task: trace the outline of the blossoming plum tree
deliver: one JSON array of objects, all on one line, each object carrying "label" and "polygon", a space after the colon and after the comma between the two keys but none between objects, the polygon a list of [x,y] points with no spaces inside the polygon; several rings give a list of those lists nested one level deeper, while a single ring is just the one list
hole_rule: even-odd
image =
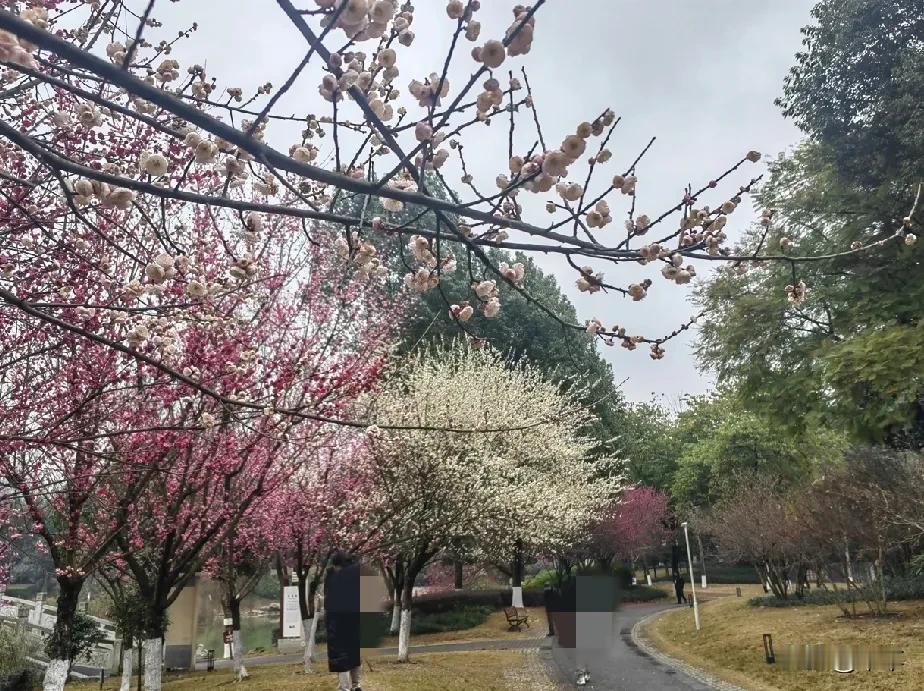
[{"label": "blossoming plum tree", "polygon": [[[618,479],[587,459],[592,443],[582,434],[593,417],[577,402],[575,390],[564,393],[524,363],[512,367],[492,351],[463,348],[449,348],[431,358],[417,358],[370,401],[370,415],[384,426],[372,428],[368,435],[375,485],[375,511],[383,513],[382,526],[388,547],[383,549],[392,564],[401,563],[402,580],[399,660],[408,660],[412,592],[418,575],[435,556],[460,541],[478,545],[487,555],[512,554],[517,543],[540,547],[572,541],[618,491]],[[496,430],[479,434],[444,431],[478,418],[483,430]],[[413,422],[421,429],[387,429]]]},{"label": "blossoming plum tree", "polygon": [[[36,309],[4,305],[0,370],[4,412],[0,440],[3,445],[3,475],[27,511],[32,531],[43,537],[56,566],[60,590],[57,639],[65,652],[72,611],[84,580],[117,542],[122,548],[124,566],[148,601],[149,658],[157,661],[165,608],[200,565],[208,550],[268,488],[267,474],[277,483],[287,476],[273,454],[282,453],[291,468],[303,460],[326,420],[375,381],[393,327],[379,316],[385,307],[381,291],[364,276],[347,273],[307,237],[297,221],[287,217],[223,216],[175,202],[146,207],[136,200],[131,211],[107,207],[79,209],[74,193],[60,205],[24,212],[14,203],[4,207],[39,219],[16,241],[35,247],[29,269],[19,274],[17,299],[35,300]],[[136,239],[151,230],[159,245],[144,251],[152,260],[144,262],[140,248],[115,244],[112,234]],[[46,688],[60,688],[68,666],[64,656],[49,666]],[[156,685],[160,664],[148,664],[149,682]],[[227,488],[216,477],[231,485],[248,480],[241,493]],[[119,136],[110,133],[106,146],[121,147]],[[125,285],[112,279],[123,271],[132,279]],[[151,563],[143,556],[152,549],[159,557]],[[65,228],[67,235],[55,241],[55,231]],[[233,399],[242,394],[248,399],[240,406]],[[102,186],[91,194],[113,192]]]},{"label": "blossoming plum tree", "polygon": [[[395,0],[305,0],[301,8],[289,0],[276,0],[278,8],[306,41],[307,55],[277,90],[269,80],[249,95],[236,85],[221,85],[199,64],[182,65],[172,54],[173,44],[196,29],[166,27],[156,18],[157,2],[150,2],[139,16],[121,0],[113,0],[102,13],[95,5],[33,0],[0,15],[0,55],[7,66],[0,135],[6,140],[2,189],[7,202],[1,261],[5,284],[0,299],[40,320],[51,320],[53,308],[37,308],[34,297],[19,295],[20,276],[34,263],[36,243],[28,244],[48,207],[71,221],[50,231],[59,240],[100,215],[149,209],[150,226],[125,238],[105,223],[97,229],[120,250],[133,251],[136,275],[157,254],[150,251],[179,232],[162,211],[170,200],[183,200],[208,210],[235,209],[246,227],[250,213],[274,214],[337,229],[325,248],[365,275],[378,273],[382,260],[367,231],[378,229],[406,239],[407,286],[416,291],[440,290],[441,277],[463,263],[471,278],[467,294],[445,295],[446,307],[461,327],[477,332],[477,319],[495,317],[503,307],[504,293],[529,293],[515,267],[495,265],[485,250],[494,247],[559,255],[574,271],[581,292],[616,294],[638,302],[663,285],[688,285],[702,263],[726,262],[739,272],[778,260],[796,269],[802,262],[825,259],[785,250],[770,254],[765,243],[744,254],[731,247],[729,222],[759,178],[745,179],[725,193],[715,191],[761,154],[750,150],[724,172],[684,191],[674,206],[660,213],[637,211],[637,191],[645,186],[637,167],[648,148],[615,171],[608,141],[619,120],[611,109],[598,114],[576,113],[574,130],[552,134],[544,131],[525,70],[513,71],[541,35],[541,0],[530,6],[514,5],[509,26],[481,26],[479,0],[446,3],[444,21],[451,48],[430,67],[404,76],[399,67],[403,50],[414,42],[415,7]],[[492,182],[475,181],[465,164],[465,140],[490,123],[509,129],[508,145]],[[567,328],[586,329],[604,343],[632,349],[646,343],[653,358],[663,358],[665,342],[690,326],[689,321],[665,336],[647,337],[601,317],[575,324],[542,307]],[[313,79],[328,116],[280,115],[276,105],[301,77]],[[444,177],[454,171],[471,192],[471,199],[439,199],[429,193],[425,172]],[[913,241],[914,214],[893,221],[893,231],[836,254],[869,252],[890,241]],[[386,216],[337,214],[341,198],[357,194],[382,198]],[[412,203],[434,212],[436,229],[391,223],[389,215]],[[653,265],[656,277],[626,285],[603,270],[625,263]],[[275,149],[274,129],[290,122],[305,122],[303,135]],[[530,195],[545,195],[551,222],[526,221]],[[471,60],[471,75],[461,86],[447,75],[461,61]],[[793,301],[805,301],[811,290],[795,275],[788,294]],[[247,277],[248,256],[227,257],[236,274]],[[209,287],[194,277],[187,282],[190,297],[201,298]],[[447,256],[444,242],[462,243],[465,257]],[[614,233],[614,219],[625,210],[624,233]],[[767,233],[774,223],[771,209],[760,220]],[[113,279],[118,286],[131,281],[122,270]],[[71,276],[60,271],[61,289],[69,288]],[[135,22],[135,34],[116,28]],[[337,51],[327,45],[348,39]]]},{"label": "blossoming plum tree", "polygon": [[371,523],[371,475],[367,452],[360,436],[354,431],[341,431],[326,442],[317,452],[312,462],[299,469],[283,490],[279,502],[283,509],[275,526],[279,547],[297,580],[304,646],[304,672],[311,673],[318,620],[318,596],[330,557],[336,549],[360,553],[373,549],[381,536],[379,528]]},{"label": "blossoming plum tree", "polygon": [[659,549],[671,535],[669,498],[667,493],[647,486],[637,486],[625,490],[619,500],[605,513],[604,518],[593,528],[592,537],[593,552],[601,563],[608,564],[614,558],[623,559],[634,565],[641,561],[646,572],[648,567],[648,557]]},{"label": "blossoming plum tree", "polygon": [[[200,64],[181,64],[172,51],[176,41],[193,38],[194,27],[164,26],[155,0],[137,12],[127,1],[24,0],[0,11],[1,108],[0,139],[0,406],[12,401],[0,438],[3,475],[23,500],[56,563],[63,593],[73,593],[117,538],[128,570],[151,603],[149,656],[156,661],[164,608],[204,560],[208,544],[220,543],[251,506],[310,457],[305,446],[320,425],[367,426],[339,404],[363,392],[378,375],[383,327],[373,302],[360,297],[388,260],[372,240],[371,230],[401,238],[400,266],[409,291],[438,292],[455,324],[476,339],[481,320],[498,317],[509,294],[520,294],[561,325],[631,351],[646,344],[653,359],[663,358],[667,341],[690,327],[695,318],[664,335],[647,336],[600,316],[581,324],[532,295],[523,270],[491,260],[490,248],[556,255],[573,271],[579,291],[642,301],[651,290],[688,285],[702,265],[724,261],[734,272],[759,271],[768,262],[784,262],[793,273],[787,296],[795,306],[813,298],[798,266],[868,252],[892,242],[914,243],[919,207],[887,222],[888,230],[824,255],[801,255],[790,246],[767,250],[774,212],[762,213],[758,241],[745,253],[730,243],[732,218],[760,177],[739,179],[741,168],[761,158],[755,150],[679,194],[675,205],[659,213],[637,209],[637,193],[646,183],[637,166],[653,141],[617,169],[607,142],[620,121],[612,110],[574,113],[574,128],[553,134],[544,129],[525,69],[512,71],[542,35],[542,1],[513,7],[509,26],[481,26],[481,0],[450,0],[445,6],[448,52],[402,76],[404,50],[414,42],[415,7],[386,0],[275,0],[280,11],[305,40],[305,57],[278,89],[273,74],[251,94],[215,78]],[[454,502],[460,486],[493,499],[494,514],[524,526],[520,540],[534,540],[544,521],[497,504],[496,484],[487,489],[459,463],[473,456],[517,497],[541,490],[543,473],[511,449],[506,459],[487,455],[483,446],[502,432],[524,434],[522,419],[556,426],[523,403],[492,423],[488,411],[517,392],[498,390],[488,406],[472,406],[470,392],[454,398],[455,409],[406,415],[386,397],[374,447],[382,458],[446,470],[444,486],[389,486],[389,492],[439,491],[448,503],[429,530],[447,531],[472,509]],[[507,129],[508,141],[487,184],[469,173],[465,154],[490,123]],[[304,75],[317,87],[322,116],[281,114],[278,103]],[[427,174],[457,176],[468,192],[441,200],[428,187]],[[350,195],[381,199],[382,214],[339,212]],[[393,216],[412,204],[428,210],[437,222],[424,227]],[[631,283],[617,276],[624,263],[653,267],[653,277]],[[464,291],[447,294],[445,274],[466,271]],[[50,665],[47,689],[60,689],[65,659]],[[449,79],[450,66],[471,60],[468,79]],[[417,565],[436,545],[423,540],[407,563]],[[537,221],[530,198],[543,199],[551,220]],[[300,136],[279,134],[294,122],[305,123]],[[159,664],[151,664],[150,688],[159,687]],[[575,499],[562,487],[559,510]],[[118,509],[99,523],[102,506]],[[411,454],[401,438],[423,446]],[[70,606],[62,600],[62,632]],[[408,477],[399,463],[393,478]],[[625,213],[622,232],[613,220]]]}]

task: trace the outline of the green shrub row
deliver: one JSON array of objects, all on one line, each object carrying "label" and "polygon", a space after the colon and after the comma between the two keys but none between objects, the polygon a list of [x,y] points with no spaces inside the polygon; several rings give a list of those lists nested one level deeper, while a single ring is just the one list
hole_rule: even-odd
[{"label": "green shrub row", "polygon": [[[777,607],[781,608],[810,605],[831,605],[846,602],[861,602],[868,599],[877,599],[879,595],[879,587],[877,583],[862,589],[848,591],[840,585],[838,593],[832,590],[816,589],[807,592],[800,598],[793,596],[787,599],[781,599],[771,595],[755,597],[748,601],[749,606],[762,607]],[[924,577],[897,577],[886,579],[886,595],[888,600],[895,601],[917,599],[924,599]]]},{"label": "green shrub row", "polygon": [[[477,607],[483,607],[494,611],[510,605],[511,590],[505,589],[451,591],[427,594],[415,598],[413,603],[415,614],[426,614],[445,613]],[[619,599],[623,602],[641,602],[650,601],[666,597],[666,593],[661,589],[640,585],[620,588]],[[523,588],[524,605],[528,608],[540,608],[545,606],[544,588],[535,586],[535,578],[528,586]]]}]

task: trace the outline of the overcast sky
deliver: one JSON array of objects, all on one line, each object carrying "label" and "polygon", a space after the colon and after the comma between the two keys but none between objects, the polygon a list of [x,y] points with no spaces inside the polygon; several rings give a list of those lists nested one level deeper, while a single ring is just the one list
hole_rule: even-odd
[{"label": "overcast sky", "polygon": [[[800,27],[808,23],[812,0],[647,0],[549,0],[538,14],[532,53],[503,65],[528,69],[546,137],[553,146],[584,120],[591,120],[608,106],[623,118],[612,141],[613,161],[601,184],[626,167],[653,135],[658,141],[639,167],[638,211],[654,215],[678,202],[685,184],[702,185],[754,148],[772,157],[799,141],[799,134],[772,103],[800,45]],[[154,13],[165,25],[159,37],[173,35],[183,25],[198,21],[200,29],[176,51],[184,66],[199,61],[224,85],[252,89],[268,80],[279,86],[304,54],[304,42],[272,0],[185,0],[174,4],[162,0]],[[624,285],[649,275],[655,283],[646,300],[634,304],[617,297],[580,295],[574,286],[575,273],[556,260],[539,259],[543,267],[555,273],[584,320],[597,316],[606,324],[620,323],[633,333],[655,336],[670,332],[690,316],[689,287],[676,287],[662,279],[654,267],[607,268],[606,281]],[[665,359],[653,362],[644,347],[630,353],[619,347],[603,349],[630,399],[643,401],[662,394],[669,406],[682,394],[704,392],[713,381],[694,361],[690,337],[669,342]],[[417,38],[413,46],[399,55],[399,87],[441,69],[453,24],[445,15],[445,0],[417,0],[414,26]],[[488,190],[497,173],[506,172],[506,128],[481,126],[464,137],[468,162],[482,188]],[[327,113],[316,91],[321,75],[317,67],[306,72],[274,112],[281,114]],[[508,0],[481,0],[482,39],[501,36],[512,18]],[[466,41],[450,75],[451,87],[460,87],[475,68]],[[704,202],[716,205],[764,167],[761,161]],[[531,196],[525,202],[526,220],[541,225],[549,221],[541,206],[550,195]],[[286,151],[299,131],[278,124],[267,133],[271,144]],[[525,154],[536,136],[525,120],[518,128],[517,149]],[[605,231],[618,239],[626,209],[620,199],[612,211],[616,221]],[[729,229],[741,229],[749,217],[735,213]],[[448,180],[458,180],[460,174],[449,163]],[[298,7],[314,7],[313,0],[301,0]],[[344,109],[355,117],[355,105]]]}]

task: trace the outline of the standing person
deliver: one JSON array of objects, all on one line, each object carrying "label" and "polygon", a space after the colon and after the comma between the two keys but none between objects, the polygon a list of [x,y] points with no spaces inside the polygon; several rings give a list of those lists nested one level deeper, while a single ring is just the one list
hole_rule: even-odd
[{"label": "standing person", "polygon": [[676,597],[677,597],[677,604],[686,603],[687,600],[684,593],[685,579],[682,575],[678,573],[674,581]]},{"label": "standing person", "polygon": [[324,587],[325,623],[327,635],[329,671],[338,674],[338,691],[361,691],[360,682],[360,614],[361,610],[360,595],[360,567],[356,559],[350,554],[338,551],[333,556]]}]

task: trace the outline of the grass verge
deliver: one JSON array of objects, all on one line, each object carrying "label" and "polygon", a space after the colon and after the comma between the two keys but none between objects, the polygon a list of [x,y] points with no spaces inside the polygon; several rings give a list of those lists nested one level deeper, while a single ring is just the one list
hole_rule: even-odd
[{"label": "grass verge", "polygon": [[[391,660],[371,659],[371,668],[364,662],[362,683],[364,691],[467,691],[473,689],[481,691],[554,691],[555,687],[530,653],[523,651],[481,651],[465,653],[417,655],[411,663],[401,664]],[[163,687],[166,691],[191,691],[240,688],[249,691],[328,691],[336,686],[335,675],[326,672],[326,667],[310,676],[302,673],[299,665],[269,665],[249,667],[251,677],[242,684],[234,683],[230,669],[207,673],[190,673],[165,676]],[[98,688],[98,682],[67,685],[68,687],[85,691]],[[106,683],[103,688],[108,691],[118,688],[117,679]]]},{"label": "grass verge", "polygon": [[[739,686],[756,691],[818,691],[924,689],[924,647],[921,642],[924,631],[924,601],[890,602],[890,608],[897,616],[886,618],[844,619],[836,606],[810,606],[782,609],[749,607],[745,598],[730,597],[703,603],[701,610],[702,630],[696,633],[692,613],[685,607],[660,616],[647,626],[644,634],[658,649]],[[776,652],[789,644],[826,643],[895,645],[905,651],[905,665],[894,672],[874,672],[843,674],[832,672],[790,672],[765,662],[762,641],[763,633],[772,634]]]}]

